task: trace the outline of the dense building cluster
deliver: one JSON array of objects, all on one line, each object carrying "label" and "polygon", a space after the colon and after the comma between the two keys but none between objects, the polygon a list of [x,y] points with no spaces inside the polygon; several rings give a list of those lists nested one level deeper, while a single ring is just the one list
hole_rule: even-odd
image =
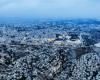
[{"label": "dense building cluster", "polygon": [[64,21],[47,21],[41,22],[36,24],[36,23],[29,25],[23,25],[1,24],[0,27],[0,80],[100,80],[100,24],[92,21],[88,22],[71,21],[67,21],[63,20]]}]

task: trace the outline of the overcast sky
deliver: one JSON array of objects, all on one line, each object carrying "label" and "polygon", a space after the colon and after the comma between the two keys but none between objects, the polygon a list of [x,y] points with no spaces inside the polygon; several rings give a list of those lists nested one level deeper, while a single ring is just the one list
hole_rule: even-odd
[{"label": "overcast sky", "polygon": [[46,18],[100,18],[100,0],[0,0],[0,17],[33,17],[37,18],[41,17]]}]

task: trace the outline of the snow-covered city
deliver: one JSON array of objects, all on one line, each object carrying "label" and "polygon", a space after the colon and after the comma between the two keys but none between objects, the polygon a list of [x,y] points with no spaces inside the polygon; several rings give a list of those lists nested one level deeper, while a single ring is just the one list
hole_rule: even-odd
[{"label": "snow-covered city", "polygon": [[100,78],[100,21],[94,20],[61,20],[59,21],[47,20],[45,21],[36,23],[29,25],[23,25],[1,24],[0,27],[0,80],[99,80]]}]

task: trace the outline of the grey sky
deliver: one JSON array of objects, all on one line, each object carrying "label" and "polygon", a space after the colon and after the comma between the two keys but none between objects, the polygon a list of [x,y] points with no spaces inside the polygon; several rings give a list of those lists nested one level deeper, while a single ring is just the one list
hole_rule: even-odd
[{"label": "grey sky", "polygon": [[0,17],[42,17],[46,18],[44,17],[57,18],[68,18],[66,17],[71,18],[69,17],[74,18],[100,18],[100,0],[0,0]]}]

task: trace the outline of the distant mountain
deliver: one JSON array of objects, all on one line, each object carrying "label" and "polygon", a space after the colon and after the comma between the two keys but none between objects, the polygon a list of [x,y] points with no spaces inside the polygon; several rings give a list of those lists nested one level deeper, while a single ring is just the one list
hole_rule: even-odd
[{"label": "distant mountain", "polygon": [[0,24],[29,24],[42,23],[49,23],[47,22],[51,23],[62,24],[74,23],[75,24],[100,24],[100,20],[94,19],[57,19],[59,20],[55,19],[42,19],[28,18],[2,18],[1,16],[0,20]]}]

